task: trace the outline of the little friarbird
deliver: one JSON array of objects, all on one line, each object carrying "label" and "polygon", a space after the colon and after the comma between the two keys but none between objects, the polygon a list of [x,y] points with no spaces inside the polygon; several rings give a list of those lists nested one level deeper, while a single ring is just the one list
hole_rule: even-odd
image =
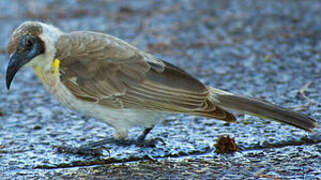
[{"label": "little friarbird", "polygon": [[234,94],[207,86],[183,70],[135,47],[116,37],[102,33],[86,31],[77,31],[66,33],[51,25],[35,21],[22,23],[13,33],[8,43],[7,52],[10,59],[6,74],[6,83],[8,90],[17,71],[24,66],[31,66],[42,83],[55,98],[62,104],[72,109],[100,120],[106,123],[115,129],[114,138],[119,141],[127,138],[129,128],[139,126],[146,128],[136,141],[142,141],[154,126],[168,114],[179,113],[201,116],[231,122],[236,120],[231,111],[246,113],[268,119],[274,120],[309,131],[317,126],[317,122],[306,115],[254,98]]}]

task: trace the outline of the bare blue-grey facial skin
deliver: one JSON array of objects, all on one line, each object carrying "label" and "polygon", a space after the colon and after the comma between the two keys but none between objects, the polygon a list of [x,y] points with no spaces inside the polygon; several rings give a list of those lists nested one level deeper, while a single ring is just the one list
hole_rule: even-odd
[{"label": "bare blue-grey facial skin", "polygon": [[37,37],[30,35],[23,35],[19,43],[16,51],[11,55],[10,54],[10,59],[7,67],[6,76],[6,83],[7,89],[10,89],[10,86],[13,79],[15,75],[21,67],[28,63],[31,60],[35,57],[43,53],[44,51],[44,45],[42,41]]}]

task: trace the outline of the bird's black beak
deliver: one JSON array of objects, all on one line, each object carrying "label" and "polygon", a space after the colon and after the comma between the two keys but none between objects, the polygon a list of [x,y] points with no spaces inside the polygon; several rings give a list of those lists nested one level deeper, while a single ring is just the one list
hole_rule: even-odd
[{"label": "bird's black beak", "polygon": [[39,38],[35,36],[29,35],[23,35],[18,45],[16,52],[10,55],[10,58],[6,73],[6,85],[8,90],[15,75],[21,67],[22,67],[30,61],[35,57],[43,53],[44,51],[44,45],[43,41]]}]

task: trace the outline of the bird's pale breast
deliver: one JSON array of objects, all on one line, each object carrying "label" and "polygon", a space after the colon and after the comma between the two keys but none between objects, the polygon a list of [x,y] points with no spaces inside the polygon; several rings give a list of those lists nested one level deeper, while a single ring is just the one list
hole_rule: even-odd
[{"label": "bird's pale breast", "polygon": [[127,129],[134,126],[140,126],[151,127],[159,121],[166,114],[160,112],[147,110],[131,109],[114,109],[103,106],[93,102],[87,102],[80,99],[76,98],[64,84],[60,81],[59,76],[59,69],[57,70],[59,67],[59,63],[57,61],[53,61],[52,68],[51,70],[47,71],[40,67],[32,67],[40,80],[44,85],[49,92],[62,104],[66,106],[71,109],[75,110],[82,113],[82,114],[91,116],[108,124],[116,129],[121,132],[127,132]]}]

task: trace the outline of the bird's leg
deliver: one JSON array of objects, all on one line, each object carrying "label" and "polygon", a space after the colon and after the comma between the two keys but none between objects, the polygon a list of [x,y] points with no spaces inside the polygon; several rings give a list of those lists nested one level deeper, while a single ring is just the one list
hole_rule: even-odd
[{"label": "bird's leg", "polygon": [[145,137],[149,134],[148,133],[154,128],[152,127],[148,128],[145,128],[141,135],[137,138],[137,141],[144,141]]},{"label": "bird's leg", "polygon": [[118,139],[111,138],[107,138],[96,142],[90,142],[87,144],[78,147],[58,146],[54,146],[58,151],[58,152],[74,154],[87,155],[99,156],[101,155],[101,151],[104,149],[104,145],[109,144],[115,144],[121,146],[126,146],[135,145],[141,147],[155,147],[156,140],[146,141],[142,138],[138,138],[141,140]]},{"label": "bird's leg", "polygon": [[145,139],[148,134],[153,128],[154,127],[149,127],[151,128],[145,128],[141,135],[138,137],[135,144],[138,146],[144,146],[151,147],[155,147],[155,144],[159,141],[163,143],[164,145],[165,143],[161,138],[157,138],[147,141]]},{"label": "bird's leg", "polygon": [[[146,147],[150,144],[138,143],[137,140],[119,139],[111,138],[107,138],[102,140],[94,142],[90,142],[87,144],[77,147],[57,146],[54,147],[60,152],[73,154],[88,155],[93,155],[97,156],[101,155],[101,151],[104,147],[104,145],[109,144],[115,144],[121,146],[128,146],[133,144],[137,146],[142,146]],[[155,145],[153,144],[154,146],[150,145],[149,147],[155,147]]]},{"label": "bird's leg", "polygon": [[79,147],[75,147],[59,146],[54,146],[59,152],[75,154],[86,155],[93,155],[97,156],[101,155],[102,146],[106,144],[117,143],[117,145],[119,140],[112,138],[107,138],[96,142],[91,142],[87,144],[83,145]]},{"label": "bird's leg", "polygon": [[153,127],[150,128],[148,128],[144,129],[143,133],[135,140],[123,139],[124,138],[118,139],[112,138],[108,138],[95,142],[91,142],[87,144],[81,146],[77,148],[73,147],[59,146],[55,146],[56,149],[60,152],[75,154],[88,155],[101,155],[101,151],[104,145],[109,144],[116,144],[122,146],[128,146],[133,144],[140,147],[155,147],[155,144],[160,141],[164,144],[166,143],[160,138],[158,138],[146,141],[145,138],[152,129]]}]

